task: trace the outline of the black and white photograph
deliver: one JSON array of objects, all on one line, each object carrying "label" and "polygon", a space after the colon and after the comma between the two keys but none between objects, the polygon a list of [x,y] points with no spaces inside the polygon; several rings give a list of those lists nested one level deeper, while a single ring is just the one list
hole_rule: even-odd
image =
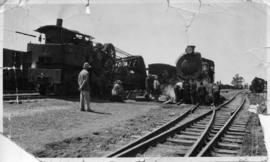
[{"label": "black and white photograph", "polygon": [[40,0],[3,0],[0,4],[2,51],[2,114],[0,150],[9,152],[4,158],[4,162],[16,157],[15,148],[21,149],[20,158],[22,153],[37,161],[52,162],[59,160],[82,161],[86,159],[96,161],[139,161],[143,162],[176,161],[206,161],[245,161],[266,161],[270,147],[269,116],[270,109],[267,105],[267,82],[270,58],[267,54],[269,49],[269,25],[270,1],[264,0],[118,0]]}]

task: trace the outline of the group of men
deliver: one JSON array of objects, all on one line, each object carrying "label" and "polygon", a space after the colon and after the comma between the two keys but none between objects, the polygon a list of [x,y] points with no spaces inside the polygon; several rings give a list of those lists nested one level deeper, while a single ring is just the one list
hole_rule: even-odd
[{"label": "group of men", "polygon": [[219,103],[220,99],[220,87],[216,84],[209,83],[205,84],[202,82],[196,82],[195,80],[191,79],[192,80],[188,80],[181,82],[176,83],[175,88],[174,86],[175,98],[176,103],[198,104],[203,105],[210,105],[212,104],[216,105]]},{"label": "group of men", "polygon": [[[198,103],[201,105],[209,105],[213,104],[217,105],[219,103],[220,93],[220,89],[218,85],[209,83],[204,85],[202,81],[199,83],[192,79],[184,81],[176,83],[174,89],[175,95],[175,99],[176,103],[181,103],[194,104]],[[78,80],[80,95],[80,105],[81,111],[93,111],[90,106],[90,95],[89,74],[88,70],[92,67],[86,62],[83,66],[83,70],[79,73]],[[145,87],[146,89],[145,98],[149,100],[153,99],[157,101],[160,94],[161,93],[160,88],[160,84],[158,80],[158,75],[147,75],[145,82]],[[123,81],[117,80],[114,83],[111,93],[112,97],[111,96],[111,101],[122,102],[125,96],[125,93],[122,82]],[[86,104],[86,109],[84,108]]]}]

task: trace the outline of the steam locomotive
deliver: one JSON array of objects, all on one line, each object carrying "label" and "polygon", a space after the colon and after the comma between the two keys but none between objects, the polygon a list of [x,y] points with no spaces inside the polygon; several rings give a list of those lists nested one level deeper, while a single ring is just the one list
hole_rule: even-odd
[{"label": "steam locomotive", "polygon": [[[195,47],[196,46],[187,46],[187,47],[184,54],[177,60],[176,65],[176,71],[178,79],[182,81],[184,83],[189,84],[191,80],[194,81],[197,87],[202,83],[206,88],[208,94],[212,96],[213,90],[213,88],[218,88],[219,90],[219,87],[215,87],[214,80],[215,69],[215,65],[213,61],[202,57],[200,53],[194,51]],[[211,102],[207,100],[209,100],[209,96],[205,96],[205,102],[207,103]],[[189,91],[190,87],[183,87],[185,90],[183,91]],[[186,96],[188,101],[190,101],[191,96]],[[218,98],[213,99],[215,100],[219,100],[219,91],[217,96]]]},{"label": "steam locomotive", "polygon": [[251,92],[256,93],[261,93],[265,91],[266,91],[266,87],[267,83],[264,79],[256,77],[252,80],[250,88]]},{"label": "steam locomotive", "polygon": [[194,52],[194,50],[195,46],[188,46],[186,50],[187,52],[179,58],[176,64],[177,75],[180,79],[185,80],[193,79],[197,81],[201,81],[207,83],[214,83],[214,72],[215,66],[213,61],[205,58],[201,57],[201,54],[198,52]]},{"label": "steam locomotive", "polygon": [[[146,76],[144,60],[141,56],[136,56],[118,57],[116,54],[116,50],[113,44],[109,43],[103,44],[93,42],[94,37],[79,32],[74,30],[67,29],[62,26],[63,20],[58,18],[56,25],[48,25],[40,27],[34,31],[41,33],[40,34],[39,39],[40,43],[27,43],[27,56],[31,58],[31,62],[24,76],[27,76],[27,81],[31,84],[36,86],[41,94],[51,91],[58,95],[70,95],[78,92],[77,76],[84,62],[89,62],[91,66],[90,75],[90,79],[91,95],[99,97],[105,97],[110,95],[110,91],[114,80],[119,79],[123,80],[125,84],[124,88],[130,87],[134,89],[139,89],[144,88],[144,81]],[[47,88],[38,88],[40,84],[45,84]],[[46,43],[41,43],[43,39]]]}]

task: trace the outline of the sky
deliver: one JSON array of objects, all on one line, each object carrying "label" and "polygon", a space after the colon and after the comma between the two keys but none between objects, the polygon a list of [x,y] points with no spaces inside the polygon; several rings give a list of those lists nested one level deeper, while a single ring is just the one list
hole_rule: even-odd
[{"label": "sky", "polygon": [[131,54],[143,56],[146,65],[153,63],[163,63],[175,65],[176,61],[183,52],[186,46],[190,44],[196,46],[196,51],[201,52],[202,56],[215,61],[215,80],[226,84],[230,83],[234,75],[238,73],[245,78],[245,82],[250,83],[255,76],[265,78],[266,80],[266,68],[263,63],[266,58],[267,11],[265,5],[257,3],[241,1],[237,3],[214,3],[203,0],[201,4],[196,1],[177,3],[172,0],[169,6],[166,0],[149,0],[145,1],[137,0],[121,1],[105,0],[96,2],[90,0],[90,5],[91,15],[85,14],[85,4],[27,4],[21,7],[14,7],[14,5],[7,5],[4,14],[4,48],[7,48],[26,51],[28,41],[37,42],[37,39],[21,35],[15,34],[15,30],[39,36],[39,34],[33,30],[44,25],[54,25],[57,18],[62,18],[64,27],[75,30],[95,37],[95,41],[105,43],[112,43],[117,47]]}]

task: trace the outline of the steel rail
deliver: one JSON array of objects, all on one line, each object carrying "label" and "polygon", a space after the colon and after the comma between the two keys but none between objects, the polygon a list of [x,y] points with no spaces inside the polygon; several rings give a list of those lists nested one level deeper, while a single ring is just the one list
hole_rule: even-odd
[{"label": "steel rail", "polygon": [[236,116],[243,106],[246,100],[246,98],[244,98],[242,102],[238,107],[233,113],[226,123],[218,132],[208,143],[199,153],[197,156],[201,157],[202,156],[208,155],[208,153],[212,147],[213,148],[216,145],[221,136],[227,129],[229,127],[233,120]]},{"label": "steel rail", "polygon": [[174,119],[166,123],[160,127],[151,132],[140,138],[132,142],[110,154],[105,157],[112,157],[125,151],[128,149],[133,147],[155,136],[156,136],[169,129],[182,120],[191,113],[197,108],[198,108],[198,105],[193,105],[195,106],[192,106],[182,114]]},{"label": "steel rail", "polygon": [[[216,111],[220,110],[221,108],[222,107],[228,103],[225,103],[221,105],[217,108],[213,110],[213,114],[210,121],[209,122],[206,128],[198,139],[192,146],[189,150],[185,155],[185,157],[195,156],[199,153],[199,149],[200,151],[206,143],[209,132],[209,131],[213,125],[214,124],[214,120],[216,115]],[[243,91],[240,92],[236,94],[238,95],[239,93],[243,93],[243,92]],[[236,95],[232,98],[230,99],[234,99],[236,96]]]},{"label": "steel rail", "polygon": [[136,146],[125,151],[120,154],[117,155],[117,157],[132,157],[137,154],[137,153],[146,149],[150,146],[155,144],[156,142],[161,141],[162,141],[166,140],[167,137],[172,135],[176,133],[176,132],[183,131],[183,130],[191,125],[196,122],[204,118],[210,114],[214,110],[211,110],[199,116],[194,119],[182,124],[164,132],[144,142],[137,145]]},{"label": "steel rail", "polygon": [[[169,131],[168,125],[173,125],[178,121],[183,119],[189,113],[194,111],[196,107],[195,107],[192,109],[187,110],[184,114],[177,118],[173,120],[174,122],[174,124],[170,124],[171,122],[168,123],[163,125],[163,126],[152,132],[123,147],[112,153],[106,156],[107,157],[126,157],[131,155],[150,144],[156,141],[166,137],[168,135],[184,129],[188,126],[210,114],[212,112],[214,112],[218,110],[222,107],[226,105],[236,98],[235,97],[241,93],[243,92],[241,91],[235,94],[235,95],[225,102],[217,107],[217,108],[208,111],[199,116],[194,119],[179,126],[172,128]],[[210,123],[207,127],[208,130],[210,126]],[[212,126],[212,121],[211,124]]]},{"label": "steel rail", "polygon": [[197,155],[199,150],[205,145],[205,141],[207,140],[208,133],[212,126],[213,125],[216,114],[216,110],[214,108],[213,111],[212,116],[207,126],[203,132],[197,140],[192,146],[189,150],[185,155],[185,157],[195,156]]}]

